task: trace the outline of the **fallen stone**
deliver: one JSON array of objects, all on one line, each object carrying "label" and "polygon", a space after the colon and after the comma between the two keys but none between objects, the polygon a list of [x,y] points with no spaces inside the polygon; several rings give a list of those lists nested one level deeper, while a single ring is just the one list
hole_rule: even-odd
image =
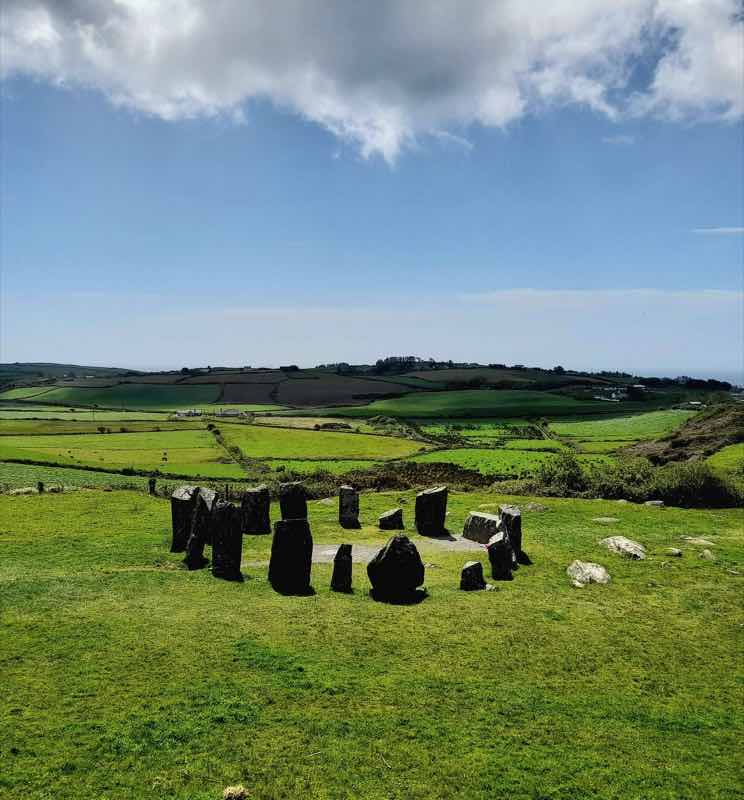
[{"label": "fallen stone", "polygon": [[275,522],[269,566],[268,578],[273,588],[280,593],[300,595],[313,593],[310,583],[312,562],[313,542],[311,531],[307,519],[288,519]]},{"label": "fallen stone", "polygon": [[415,508],[415,527],[420,535],[433,536],[440,536],[446,533],[445,523],[447,507],[448,492],[447,487],[435,487],[423,491],[417,494]]},{"label": "fallen stone", "polygon": [[174,491],[171,496],[172,532],[172,541],[170,553],[185,552],[189,535],[190,535],[192,518],[198,495],[198,487],[192,486],[181,486]]},{"label": "fallen stone", "polygon": [[241,509],[231,503],[224,501],[217,501],[214,505],[212,512],[211,526],[212,532],[212,573],[214,577],[232,581],[243,581],[241,570],[242,546],[243,537],[241,519]]},{"label": "fallen stone", "polygon": [[281,483],[279,489],[280,512],[283,520],[298,519],[307,519],[307,506],[306,493],[303,485],[299,482]]},{"label": "fallen stone", "polygon": [[236,785],[232,786],[227,786],[223,791],[223,800],[248,800],[249,795],[247,790],[241,785]]},{"label": "fallen stone", "polygon": [[360,528],[359,515],[359,494],[352,486],[341,486],[339,490],[339,523],[341,527],[348,529],[356,529]]},{"label": "fallen stone", "polygon": [[666,550],[666,554],[673,557],[682,557],[684,553],[680,549],[672,547],[668,547]]},{"label": "fallen stone", "polygon": [[699,558],[711,561],[715,560],[714,554],[709,549],[705,549],[699,553]]},{"label": "fallen stone", "polygon": [[352,544],[341,544],[336,553],[333,562],[333,570],[331,582],[331,589],[337,592],[350,593],[352,590]]},{"label": "fallen stone", "polygon": [[378,527],[383,530],[401,530],[404,528],[403,517],[403,512],[401,508],[396,508],[387,511],[380,515],[378,522]]},{"label": "fallen stone", "polygon": [[501,518],[497,515],[484,512],[475,512],[471,511],[465,522],[462,537],[483,544],[487,544],[493,535],[504,529],[502,523]]},{"label": "fallen stone", "polygon": [[573,586],[582,587],[590,583],[606,584],[610,582],[610,576],[607,570],[602,566],[596,563],[574,560],[566,570],[567,574],[572,580]]},{"label": "fallen stone", "polygon": [[716,545],[714,543],[704,538],[698,537],[690,537],[688,536],[683,538],[686,542],[692,545],[707,547],[711,547]]},{"label": "fallen stone", "polygon": [[525,506],[525,510],[532,512],[545,512],[549,511],[549,508],[543,504],[531,502]]},{"label": "fallen stone", "polygon": [[603,524],[612,524],[620,522],[619,518],[609,517],[597,517],[592,519],[592,521]]},{"label": "fallen stone", "polygon": [[643,545],[623,536],[613,536],[601,540],[599,543],[614,552],[626,557],[636,560],[642,560],[646,558],[646,551]]},{"label": "fallen stone", "polygon": [[656,507],[660,508],[665,506],[665,505],[664,501],[660,500],[648,500],[650,501],[645,501],[644,505],[647,506],[652,507]]},{"label": "fallen stone", "polygon": [[372,594],[375,599],[392,602],[413,602],[417,597],[417,590],[424,582],[425,568],[415,545],[404,535],[394,535],[367,565],[367,572],[372,588]]},{"label": "fallen stone", "polygon": [[243,534],[249,534],[262,535],[271,533],[270,510],[270,494],[267,485],[259,485],[259,486],[246,489],[241,499],[241,525]]},{"label": "fallen stone", "polygon": [[497,580],[512,580],[512,570],[515,564],[514,553],[508,534],[506,530],[501,530],[492,536],[487,545],[487,550],[493,578]]},{"label": "fallen stone", "polygon": [[486,589],[486,584],[483,573],[483,564],[479,561],[469,561],[465,563],[461,572],[460,589],[465,591],[482,590]]},{"label": "fallen stone", "polygon": [[22,487],[11,490],[8,494],[16,496],[35,495],[39,493],[36,487]]}]

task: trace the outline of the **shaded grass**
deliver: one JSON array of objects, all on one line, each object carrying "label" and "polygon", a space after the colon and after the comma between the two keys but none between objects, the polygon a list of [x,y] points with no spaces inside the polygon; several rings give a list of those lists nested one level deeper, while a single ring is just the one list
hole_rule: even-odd
[{"label": "shaded grass", "polygon": [[43,398],[44,402],[72,405],[97,405],[109,408],[154,409],[171,409],[190,408],[196,405],[210,403],[216,400],[221,388],[215,384],[192,385],[146,384],[124,383],[108,387],[56,387],[44,393]]}]

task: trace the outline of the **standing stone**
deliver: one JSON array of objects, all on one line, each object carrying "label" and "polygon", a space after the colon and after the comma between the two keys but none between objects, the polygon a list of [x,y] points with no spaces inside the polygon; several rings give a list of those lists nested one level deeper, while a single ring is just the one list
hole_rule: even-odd
[{"label": "standing stone", "polygon": [[489,540],[497,533],[505,529],[500,516],[483,512],[470,512],[463,529],[463,538],[483,544],[488,544]]},{"label": "standing stone", "polygon": [[387,511],[380,515],[378,522],[378,525],[381,530],[400,530],[404,529],[403,516],[402,508],[396,508]]},{"label": "standing stone", "polygon": [[511,580],[512,576],[511,572],[514,565],[514,556],[508,534],[506,530],[502,530],[492,536],[487,545],[487,550],[492,572],[492,577],[497,580]]},{"label": "standing stone", "polygon": [[156,479],[152,477],[148,479],[148,494],[153,497],[156,493],[155,489],[156,485]]},{"label": "standing stone", "polygon": [[181,486],[172,493],[171,500],[172,524],[172,539],[171,552],[176,553],[185,551],[191,528],[191,522],[198,494],[198,487],[190,486]]},{"label": "standing stone", "polygon": [[465,591],[482,590],[486,588],[486,584],[484,579],[482,562],[477,561],[467,561],[464,566],[461,573],[460,589]]},{"label": "standing stone", "polygon": [[212,542],[213,509],[216,503],[216,494],[209,489],[201,488],[197,491],[195,508],[192,517],[190,533],[186,547],[186,555],[184,562],[190,571],[203,568],[208,562],[204,555],[204,545]]},{"label": "standing stone", "polygon": [[44,493],[45,489],[44,484],[42,481],[38,481],[40,482],[37,482],[37,492],[40,494]]},{"label": "standing stone", "polygon": [[350,593],[352,590],[352,544],[341,544],[338,549],[334,558],[331,585],[332,590],[338,592]]},{"label": "standing stone", "polygon": [[270,494],[267,485],[261,485],[254,488],[249,488],[244,492],[241,503],[242,529],[243,534],[271,534],[270,511]]},{"label": "standing stone", "polygon": [[311,594],[312,590],[310,583],[313,543],[310,527],[306,519],[286,519],[275,522],[268,576],[273,589],[283,594]]},{"label": "standing stone", "polygon": [[307,505],[305,489],[300,482],[280,483],[279,491],[279,495],[281,516],[283,520],[300,519],[307,519]]},{"label": "standing stone", "polygon": [[216,577],[232,581],[243,581],[241,571],[242,541],[241,512],[239,508],[228,502],[219,500],[215,503],[212,512],[212,574]]},{"label": "standing stone", "polygon": [[357,529],[361,527],[359,521],[359,494],[352,486],[341,486],[339,492],[339,523],[341,527],[349,529]]},{"label": "standing stone", "polygon": [[504,505],[499,507],[500,517],[502,522],[505,526],[516,558],[519,559],[522,553],[522,524],[521,511],[518,506],[510,505]]},{"label": "standing stone", "polygon": [[439,536],[446,533],[445,523],[448,493],[447,487],[435,487],[423,491],[417,494],[415,508],[415,525],[419,534],[430,536]]},{"label": "standing stone", "polygon": [[405,535],[394,535],[367,565],[368,576],[372,586],[372,594],[375,599],[386,601],[405,602],[415,598],[417,587],[423,584],[425,571],[424,566],[416,547]]}]

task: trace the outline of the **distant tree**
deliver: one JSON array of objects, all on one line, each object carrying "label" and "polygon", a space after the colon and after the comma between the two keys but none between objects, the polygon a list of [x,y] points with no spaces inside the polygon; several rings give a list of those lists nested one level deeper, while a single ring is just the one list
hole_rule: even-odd
[{"label": "distant tree", "polygon": [[553,372],[556,374],[561,375],[565,374],[565,370],[562,366],[558,365],[553,368]]},{"label": "distant tree", "polygon": [[181,367],[180,373],[183,375],[189,375],[190,373],[190,369],[187,367],[183,367],[182,369]]}]

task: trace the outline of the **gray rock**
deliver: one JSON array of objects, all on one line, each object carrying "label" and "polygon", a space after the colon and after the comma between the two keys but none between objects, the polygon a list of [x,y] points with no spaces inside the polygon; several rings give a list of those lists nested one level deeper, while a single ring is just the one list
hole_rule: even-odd
[{"label": "gray rock", "polygon": [[549,511],[549,507],[539,503],[531,502],[524,506],[526,510],[530,512],[545,512]]},{"label": "gray rock", "polygon": [[218,501],[213,505],[211,522],[212,536],[212,573],[215,577],[233,581],[242,581],[241,565],[243,536],[242,534],[241,511],[237,506],[225,501]]},{"label": "gray rock", "polygon": [[646,551],[643,545],[623,536],[613,536],[601,540],[599,543],[614,552],[626,557],[637,560],[642,560],[646,558]]},{"label": "gray rock", "polygon": [[281,516],[283,520],[298,519],[307,519],[307,506],[306,493],[303,485],[299,482],[280,483],[279,492],[279,496]]},{"label": "gray rock", "polygon": [[699,553],[699,558],[711,561],[715,560],[714,554],[709,549],[705,549]]},{"label": "gray rock", "polygon": [[246,489],[241,499],[241,524],[243,534],[256,534],[261,535],[271,533],[270,510],[270,494],[267,485],[259,485],[259,486]]},{"label": "gray rock", "polygon": [[608,571],[602,566],[596,563],[574,560],[566,570],[567,574],[572,580],[573,586],[582,587],[589,583],[607,584],[611,580]]},{"label": "gray rock", "polygon": [[664,501],[660,500],[649,500],[644,503],[645,506],[663,508],[665,505]]},{"label": "gray rock", "polygon": [[192,486],[181,486],[175,490],[171,496],[172,534],[172,542],[170,551],[174,553],[185,551],[191,528],[191,523],[198,495],[198,487]]},{"label": "gray rock", "polygon": [[673,557],[682,557],[684,553],[680,549],[672,547],[668,547],[666,550],[666,554]]},{"label": "gray rock", "polygon": [[380,515],[378,525],[381,530],[401,530],[404,528],[403,517],[403,512],[401,508],[396,508],[387,511]]},{"label": "gray rock", "polygon": [[465,591],[482,590],[486,590],[486,584],[483,572],[483,564],[479,561],[469,561],[465,563],[461,572],[460,589]]},{"label": "gray rock", "polygon": [[508,534],[506,530],[501,530],[492,536],[487,545],[487,550],[493,578],[497,580],[512,580],[512,570],[515,564],[514,553]]},{"label": "gray rock", "polygon": [[504,529],[501,519],[498,515],[482,512],[477,512],[471,511],[466,520],[463,530],[463,538],[464,538],[487,545],[492,536]]},{"label": "gray rock", "polygon": [[195,506],[191,522],[190,534],[187,541],[185,563],[189,570],[202,569],[208,562],[204,555],[204,545],[212,543],[212,513],[217,500],[216,493],[203,487],[197,491]]},{"label": "gray rock", "polygon": [[682,538],[689,544],[698,546],[709,547],[716,546],[713,542],[701,537],[691,537],[687,536]]},{"label": "gray rock", "polygon": [[273,588],[280,593],[303,595],[312,593],[310,582],[312,563],[313,541],[309,525],[306,519],[289,519],[277,521],[274,525],[274,533],[272,543],[268,577]]},{"label": "gray rock", "polygon": [[434,487],[423,491],[417,494],[415,508],[415,526],[419,534],[429,536],[440,536],[446,533],[445,523],[447,507],[448,491],[447,487]]},{"label": "gray rock", "polygon": [[372,594],[375,599],[390,602],[414,602],[419,594],[416,589],[424,582],[425,568],[417,549],[407,536],[398,534],[392,537],[367,565],[367,572],[372,588]]},{"label": "gray rock", "polygon": [[350,593],[352,590],[352,544],[341,544],[336,553],[333,562],[333,570],[331,582],[331,589],[337,592]]},{"label": "gray rock", "polygon": [[9,495],[15,496],[34,495],[38,494],[38,491],[36,487],[21,487],[19,488],[13,489],[8,492]]},{"label": "gray rock", "polygon": [[359,515],[359,494],[352,486],[341,486],[339,490],[339,523],[341,527],[348,529],[356,529],[360,528]]}]

